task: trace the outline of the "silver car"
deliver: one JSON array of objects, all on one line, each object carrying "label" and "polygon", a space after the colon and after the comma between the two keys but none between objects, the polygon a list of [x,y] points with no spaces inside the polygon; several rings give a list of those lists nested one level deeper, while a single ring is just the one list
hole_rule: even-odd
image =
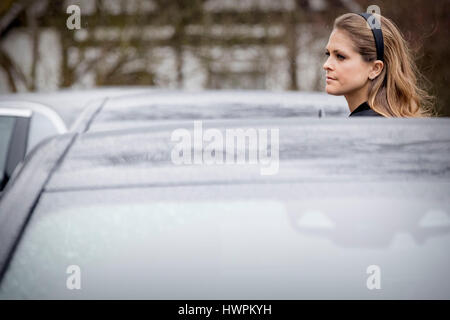
[{"label": "silver car", "polygon": [[[450,263],[450,119],[348,119],[346,107],[339,101],[334,105],[317,97],[297,95],[297,99],[278,96],[278,100],[268,94],[247,93],[159,93],[150,92],[109,99],[86,109],[69,132],[53,138],[35,150],[6,189],[0,204],[0,299],[376,299],[450,299],[450,282],[446,281]],[[236,133],[244,133],[243,153]]]}]

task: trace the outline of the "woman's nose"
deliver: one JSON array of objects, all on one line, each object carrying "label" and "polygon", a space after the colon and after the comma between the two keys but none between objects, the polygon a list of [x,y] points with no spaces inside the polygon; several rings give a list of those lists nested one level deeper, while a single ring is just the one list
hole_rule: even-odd
[{"label": "woman's nose", "polygon": [[332,68],[332,67],[329,61],[330,58],[328,56],[328,58],[325,63],[324,62],[323,68],[325,71],[333,69]]}]

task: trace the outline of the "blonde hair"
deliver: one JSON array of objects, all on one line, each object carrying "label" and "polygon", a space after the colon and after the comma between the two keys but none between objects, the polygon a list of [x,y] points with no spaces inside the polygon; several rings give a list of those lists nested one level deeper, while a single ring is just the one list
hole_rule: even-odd
[{"label": "blonde hair", "polygon": [[[375,15],[381,23],[384,43],[384,66],[382,72],[371,82],[369,87],[368,102],[371,108],[378,113],[386,117],[427,117],[435,115],[433,109],[434,98],[421,88],[417,80],[426,81],[417,68],[408,45],[403,36],[395,24],[389,19],[379,15]],[[369,62],[377,60],[377,56],[374,37],[372,31],[364,18],[354,13],[348,13],[336,18],[334,24],[334,28],[347,33],[354,43],[354,49],[362,55],[364,61]]]}]

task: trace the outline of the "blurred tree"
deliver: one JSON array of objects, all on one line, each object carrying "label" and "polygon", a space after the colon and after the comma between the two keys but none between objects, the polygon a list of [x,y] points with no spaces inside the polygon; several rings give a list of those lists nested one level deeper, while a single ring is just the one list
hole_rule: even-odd
[{"label": "blurred tree", "polygon": [[[227,83],[233,87],[248,87],[264,87],[266,76],[279,70],[273,67],[282,58],[274,54],[273,48],[283,48],[286,65],[282,71],[288,74],[285,89],[298,90],[304,86],[299,77],[307,65],[299,60],[299,54],[312,49],[316,39],[326,38],[331,30],[334,18],[345,12],[359,10],[373,4],[379,5],[383,13],[397,23],[411,45],[419,67],[425,76],[421,81],[424,85],[429,84],[429,91],[437,97],[437,108],[441,114],[450,116],[450,92],[447,88],[448,75],[450,71],[449,25],[449,0],[424,1],[420,0],[400,0],[396,1],[378,0],[280,0],[276,2],[257,0],[240,2],[209,0],[72,0],[33,1],[29,0],[3,0],[0,4],[0,36],[3,41],[13,29],[20,28],[26,31],[31,41],[31,66],[26,70],[0,45],[0,67],[4,70],[11,91],[18,91],[21,87],[31,91],[36,90],[36,72],[39,59],[39,45],[41,30],[48,27],[57,32],[61,46],[60,87],[70,87],[78,83],[89,74],[94,76],[95,85],[141,84],[146,85],[167,85],[174,82],[178,88],[182,88],[191,75],[195,66],[187,65],[186,56],[194,56],[199,62],[199,66],[206,75],[205,88],[215,88]],[[159,65],[161,57],[152,53],[160,48],[170,48],[168,55],[173,53],[174,75],[166,74],[168,81],[161,81],[161,75],[152,69]],[[82,3],[82,30],[70,30],[65,27],[67,16],[65,9],[71,3]],[[314,89],[320,90],[323,83],[321,65],[317,64],[316,77],[312,80]],[[247,67],[243,64],[241,52],[247,52]],[[298,41],[306,33],[311,34],[308,41]],[[92,10],[84,11],[87,3]],[[327,6],[316,9],[321,3]],[[239,67],[232,68],[236,61]],[[235,3],[231,7],[225,3]]]},{"label": "blurred tree", "polygon": [[36,88],[36,68],[39,58],[38,54],[39,34],[39,26],[37,22],[37,18],[40,13],[41,4],[28,0],[5,0],[0,5],[0,37],[1,39],[5,38],[10,31],[20,23],[25,20],[32,43],[32,60],[30,76],[28,78],[26,74],[8,53],[0,45],[0,65],[7,75],[7,78],[11,91],[16,92],[17,90],[17,82],[21,82],[29,91],[34,91]]}]

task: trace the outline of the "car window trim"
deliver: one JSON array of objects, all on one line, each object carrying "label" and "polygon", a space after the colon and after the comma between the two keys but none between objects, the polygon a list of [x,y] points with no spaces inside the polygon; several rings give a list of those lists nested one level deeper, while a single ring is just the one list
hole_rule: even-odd
[{"label": "car window trim", "polygon": [[4,108],[0,108],[0,116],[4,116],[21,117],[30,118],[32,115],[32,111],[27,109],[20,109]]}]

